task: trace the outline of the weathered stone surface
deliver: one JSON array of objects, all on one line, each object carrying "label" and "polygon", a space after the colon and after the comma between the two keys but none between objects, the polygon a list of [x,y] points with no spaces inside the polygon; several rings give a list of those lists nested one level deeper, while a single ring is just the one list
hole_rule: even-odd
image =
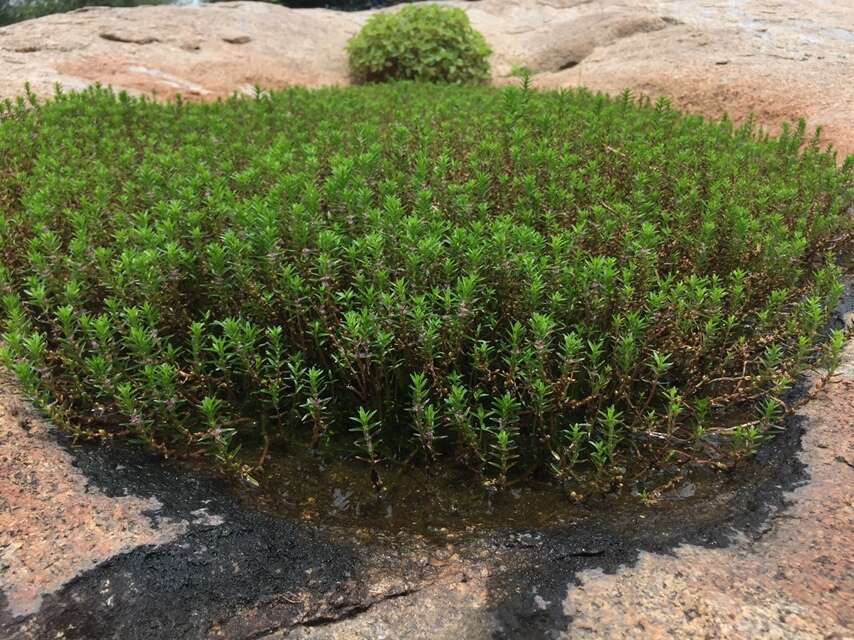
[{"label": "weathered stone surface", "polygon": [[[800,412],[809,422],[803,441],[802,459],[808,466],[811,480],[791,493],[792,506],[768,524],[766,533],[758,539],[741,538],[733,545],[723,549],[707,549],[691,546],[679,547],[673,556],[643,553],[638,563],[609,576],[596,569],[577,576],[582,584],[576,589],[570,589],[563,608],[573,620],[571,638],[619,637],[624,638],[851,638],[854,634],[854,558],[850,552],[854,535],[854,379],[850,368],[838,385],[805,406]],[[854,342],[847,350],[849,365],[854,362]]]},{"label": "weathered stone surface", "polygon": [[[493,48],[493,74],[496,82],[508,81],[513,66],[526,66],[535,72],[537,84],[544,87],[586,86],[616,94],[627,88],[654,96],[667,95],[677,106],[716,118],[725,111],[738,120],[754,111],[759,122],[773,128],[799,117],[824,126],[823,141],[834,143],[843,154],[854,152],[854,12],[846,3],[833,0],[746,0],[739,2],[659,0],[554,0],[547,2],[514,2],[510,0],[450,1],[465,9]],[[344,13],[320,9],[290,9],[270,3],[230,2],[199,6],[152,6],[122,9],[90,8],[0,28],[0,96],[18,96],[28,80],[39,95],[51,94],[55,82],[74,90],[95,82],[108,83],[131,92],[210,99],[237,92],[251,93],[255,84],[267,89],[292,84],[315,86],[348,83],[345,45],[371,12]]]},{"label": "weathered stone surface", "polygon": [[655,96],[667,96],[679,108],[713,117],[726,112],[738,120],[753,112],[757,122],[773,129],[804,116],[810,125],[823,125],[822,141],[834,144],[843,156],[854,153],[854,12],[850,4],[824,0],[782,1],[748,0],[737,2],[651,0],[637,3],[672,23],[667,29],[620,39],[609,46],[598,48],[578,66],[561,72],[540,75],[538,82],[542,87],[585,86],[615,94],[625,88]]},{"label": "weathered stone surface", "polygon": [[116,555],[142,545],[157,545],[172,541],[184,532],[186,523],[157,517],[160,505],[155,498],[109,497],[89,485],[88,479],[75,467],[72,457],[59,447],[50,433],[51,427],[31,412],[7,382],[0,385],[0,586],[13,616],[23,616],[38,611],[43,596],[57,590],[73,578]]}]

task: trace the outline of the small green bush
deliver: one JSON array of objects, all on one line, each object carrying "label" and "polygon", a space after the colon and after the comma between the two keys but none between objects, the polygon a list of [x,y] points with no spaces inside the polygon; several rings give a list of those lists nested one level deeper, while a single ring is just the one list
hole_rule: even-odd
[{"label": "small green bush", "polygon": [[482,35],[472,28],[467,15],[462,9],[427,5],[405,6],[397,12],[381,12],[370,17],[362,29],[347,45],[352,76],[359,82],[379,82],[397,79],[461,84],[483,82],[490,76],[488,58],[491,52]]},{"label": "small green bush", "polygon": [[496,485],[527,477],[604,482],[648,469],[694,461],[728,464],[751,452],[778,427],[787,388],[806,366],[837,363],[843,336],[826,341],[826,321],[841,293],[840,272],[829,251],[850,245],[854,156],[843,167],[804,136],[803,126],[771,139],[750,127],[680,115],[667,106],[576,91],[555,92],[397,83],[316,91],[297,88],[213,104],[159,103],[94,88],[42,104],[6,104],[0,114],[0,358],[33,397],[78,435],[129,436],[162,452],[205,452],[224,466],[249,474],[262,456],[312,447],[330,457],[358,457],[378,471],[391,461],[457,465]]}]

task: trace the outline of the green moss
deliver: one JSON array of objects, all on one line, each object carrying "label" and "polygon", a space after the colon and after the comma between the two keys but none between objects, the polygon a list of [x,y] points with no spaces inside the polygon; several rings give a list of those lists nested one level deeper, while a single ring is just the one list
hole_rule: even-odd
[{"label": "green moss", "polygon": [[529,89],[395,84],[315,91],[296,89],[210,104],[160,104],[96,88],[41,104],[5,104],[0,123],[0,356],[32,396],[80,435],[127,434],[159,450],[206,452],[221,465],[253,473],[239,447],[300,442],[334,456],[358,456],[378,475],[389,459],[428,465],[438,459],[469,467],[475,477],[499,484],[534,474],[608,482],[630,467],[700,461],[724,465],[752,452],[778,425],[785,389],[800,372],[818,361],[833,364],[842,344],[841,334],[824,344],[826,321],[842,290],[831,252],[851,238],[852,160],[842,166],[805,137],[803,125],[774,138],[728,122],[710,123],[655,104],[576,91],[537,93]]}]

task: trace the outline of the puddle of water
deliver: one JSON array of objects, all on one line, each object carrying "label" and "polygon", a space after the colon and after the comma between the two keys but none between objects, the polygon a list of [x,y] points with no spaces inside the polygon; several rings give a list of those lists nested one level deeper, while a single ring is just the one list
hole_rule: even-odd
[{"label": "puddle of water", "polygon": [[559,487],[545,480],[532,480],[498,491],[481,483],[471,470],[443,463],[428,467],[409,465],[383,469],[381,473],[384,489],[379,494],[374,487],[368,465],[355,460],[322,461],[307,451],[276,451],[268,458],[257,489],[235,484],[234,489],[241,499],[264,512],[338,528],[388,533],[408,532],[431,538],[457,536],[488,530],[546,530],[562,528],[605,513],[642,514],[654,509],[659,512],[695,504],[708,508],[715,503],[726,478],[699,466],[662,472],[647,472],[644,477],[629,473],[623,487],[606,494],[588,492],[580,486]]}]

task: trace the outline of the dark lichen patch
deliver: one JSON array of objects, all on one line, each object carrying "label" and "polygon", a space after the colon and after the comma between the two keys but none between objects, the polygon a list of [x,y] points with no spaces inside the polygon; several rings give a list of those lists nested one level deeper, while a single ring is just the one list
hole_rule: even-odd
[{"label": "dark lichen patch", "polygon": [[[155,547],[145,546],[113,558],[71,581],[60,591],[45,598],[38,614],[13,620],[5,606],[0,611],[0,628],[22,638],[62,637],[69,638],[151,638],[210,637],[225,628],[224,637],[250,637],[320,617],[337,615],[387,595],[365,571],[372,571],[390,577],[401,571],[400,581],[419,577],[419,570],[390,550],[377,554],[344,537],[335,537],[318,528],[240,508],[231,500],[218,480],[194,475],[147,454],[130,448],[77,446],[60,436],[65,445],[71,448],[81,469],[107,494],[117,496],[132,494],[157,497],[164,506],[151,517],[188,520],[188,532],[174,543]],[[400,591],[393,582],[388,588],[390,595]]]}]

